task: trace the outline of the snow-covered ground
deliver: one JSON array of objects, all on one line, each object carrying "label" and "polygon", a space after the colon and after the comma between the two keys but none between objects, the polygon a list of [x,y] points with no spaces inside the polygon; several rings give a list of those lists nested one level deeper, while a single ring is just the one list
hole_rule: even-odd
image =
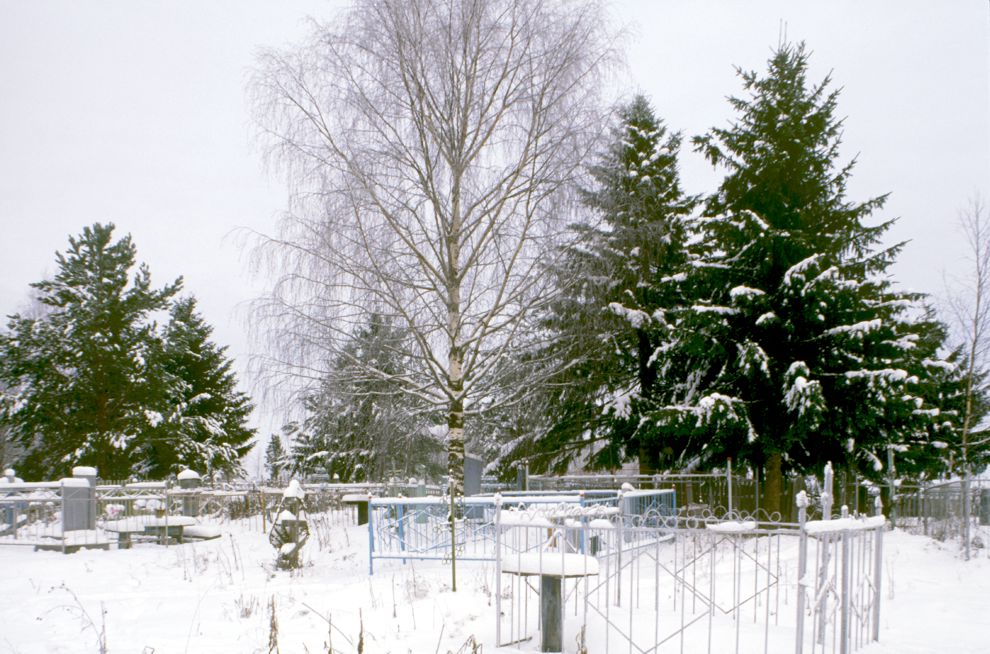
[{"label": "snow-covered ground", "polygon": [[[292,573],[274,570],[274,551],[262,530],[225,525],[222,539],[165,547],[145,543],[130,550],[84,551],[69,555],[53,552],[34,552],[28,547],[0,546],[0,652],[99,653],[101,633],[111,653],[231,652],[269,652],[272,604],[278,623],[277,642],[281,653],[356,652],[363,633],[363,652],[404,654],[459,652],[471,636],[489,652],[494,651],[494,569],[492,564],[464,563],[458,567],[458,593],[450,592],[450,568],[441,563],[377,563],[374,577],[367,575],[367,531],[362,527],[336,527],[311,540],[304,550],[305,567]],[[975,550],[975,560],[963,562],[956,546],[894,530],[885,537],[885,588],[881,622],[881,642],[859,650],[865,654],[990,653],[990,558],[986,549]],[[537,651],[537,644],[532,642],[499,652]],[[590,651],[595,653],[593,633],[588,635]]]}]

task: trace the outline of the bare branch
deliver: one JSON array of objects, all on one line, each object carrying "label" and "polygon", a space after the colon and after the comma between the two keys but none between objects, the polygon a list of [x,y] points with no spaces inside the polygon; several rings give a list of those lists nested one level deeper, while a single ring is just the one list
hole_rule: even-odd
[{"label": "bare branch", "polygon": [[437,0],[430,2],[364,0],[331,24],[316,24],[308,42],[286,52],[263,52],[250,91],[269,160],[285,174],[293,191],[293,208],[281,221],[278,236],[262,239],[255,252],[257,265],[274,273],[273,291],[254,308],[255,330],[268,343],[270,356],[258,363],[272,378],[325,376],[346,352],[345,344],[371,313],[381,314],[410,336],[392,345],[408,367],[400,376],[369,368],[360,374],[388,378],[406,393],[448,414],[452,476],[461,477],[457,462],[463,451],[463,419],[481,397],[488,401],[502,379],[493,371],[518,339],[528,316],[550,296],[541,268],[556,247],[576,201],[575,187],[584,174],[583,165],[602,138],[604,126],[600,88],[615,58],[598,0]]}]

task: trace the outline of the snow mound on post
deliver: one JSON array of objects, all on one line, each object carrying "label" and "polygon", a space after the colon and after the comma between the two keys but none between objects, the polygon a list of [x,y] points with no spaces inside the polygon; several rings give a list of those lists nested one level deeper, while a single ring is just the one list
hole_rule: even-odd
[{"label": "snow mound on post", "polygon": [[196,472],[190,469],[186,469],[177,474],[177,479],[179,480],[200,479],[200,475]]},{"label": "snow mound on post", "polygon": [[294,479],[290,481],[288,486],[283,493],[283,498],[296,498],[301,500],[305,498],[306,493],[297,480]]}]

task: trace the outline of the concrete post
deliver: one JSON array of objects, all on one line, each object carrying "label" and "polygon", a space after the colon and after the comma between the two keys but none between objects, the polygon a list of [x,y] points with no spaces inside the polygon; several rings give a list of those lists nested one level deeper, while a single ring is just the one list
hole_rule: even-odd
[{"label": "concrete post", "polygon": [[484,466],[481,458],[473,455],[466,454],[464,461],[464,496],[471,496],[481,494],[481,488],[482,474]]},{"label": "concrete post", "polygon": [[[0,520],[8,525],[9,532],[16,538],[19,519],[18,512],[18,503],[12,501],[3,508],[3,516]],[[3,471],[3,477],[0,481],[0,486],[21,482],[22,480],[16,477],[15,470],[8,468]],[[4,534],[8,533],[5,530]]]},{"label": "concrete post", "polygon": [[[415,508],[417,512],[415,520],[416,524],[424,524],[428,522],[428,509],[427,505],[422,505]],[[416,485],[416,497],[427,498],[427,492],[425,480],[422,476]]]},{"label": "concrete post", "polygon": [[[181,471],[177,476],[177,480],[181,490],[188,491],[200,488],[202,485],[202,480],[199,474],[192,470],[188,469]],[[201,501],[199,494],[183,494],[182,505],[182,516],[197,517],[200,509]]]},{"label": "concrete post", "polygon": [[547,575],[540,575],[540,602],[542,637],[541,642],[541,652],[562,652],[563,631],[561,595],[562,577]]},{"label": "concrete post", "polygon": [[990,525],[990,488],[981,488],[980,494],[979,524],[982,526]]},{"label": "concrete post", "polygon": [[516,486],[519,491],[528,491],[528,464],[523,463],[517,467]]}]

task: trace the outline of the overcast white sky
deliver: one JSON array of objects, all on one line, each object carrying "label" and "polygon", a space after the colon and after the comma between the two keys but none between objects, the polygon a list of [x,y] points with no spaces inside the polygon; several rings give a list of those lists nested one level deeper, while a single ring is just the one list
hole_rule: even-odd
[{"label": "overcast white sky", "polygon": [[[241,370],[250,350],[240,305],[256,295],[263,282],[249,278],[239,246],[228,234],[240,226],[270,233],[287,198],[282,181],[266,176],[252,142],[244,88],[256,48],[295,42],[305,31],[304,16],[329,17],[335,3],[318,0],[30,1],[0,0],[0,316],[21,310],[31,283],[53,273],[55,250],[64,250],[69,235],[96,221],[115,222],[120,233],[130,233],[158,285],[182,274],[220,344],[228,345]],[[784,20],[790,40],[805,40],[813,52],[812,77],[817,79],[831,71],[836,85],[843,88],[838,112],[845,117],[846,156],[859,156],[849,193],[854,200],[891,192],[883,217],[900,217],[889,241],[910,240],[893,274],[908,288],[943,295],[943,273],[961,272],[966,251],[956,230],[957,211],[977,192],[990,199],[990,8],[988,0],[823,0],[791,1],[615,0],[612,8],[617,24],[626,26],[627,90],[645,92],[667,124],[691,137],[732,117],[724,97],[742,92],[732,66],[762,70]],[[700,158],[686,150],[681,171],[689,192],[711,191],[719,179]]]}]

